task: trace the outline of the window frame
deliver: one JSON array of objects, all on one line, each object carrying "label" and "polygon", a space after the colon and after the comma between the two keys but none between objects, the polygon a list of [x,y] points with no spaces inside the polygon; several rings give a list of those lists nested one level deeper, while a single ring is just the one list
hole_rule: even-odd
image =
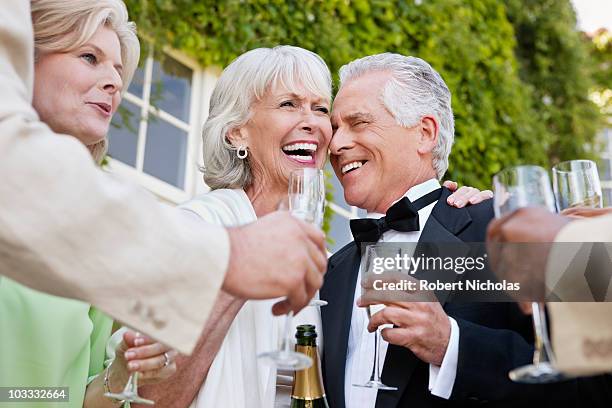
[{"label": "window frame", "polygon": [[[204,69],[193,59],[177,51],[163,47],[162,52],[192,70],[192,78],[189,113],[189,123],[184,122],[166,112],[152,106],[150,102],[155,49],[152,45],[143,65],[144,74],[143,93],[142,97],[130,93],[126,90],[123,95],[123,99],[135,105],[140,110],[140,117],[138,121],[138,129],[135,168],[109,156],[108,161],[108,170],[112,173],[143,186],[164,201],[176,204],[186,201],[196,194],[202,193],[209,190],[199,175],[199,168],[202,164],[201,153],[201,128],[208,115],[210,97],[219,76],[219,70],[213,67]],[[180,188],[144,172],[144,165],[147,130],[151,114],[157,116],[156,120],[161,120],[187,133],[187,147],[183,188]]]},{"label": "window frame", "polygon": [[[610,127],[606,127],[603,131],[602,136],[604,139],[604,144],[606,147],[600,156],[600,160],[608,162],[608,166],[612,169],[612,123],[610,123]],[[603,205],[611,206],[612,202],[605,202],[607,197],[610,196],[605,192],[610,193],[612,190],[612,179],[607,179],[601,178],[602,175],[600,174],[601,182],[601,186],[604,199]]]}]

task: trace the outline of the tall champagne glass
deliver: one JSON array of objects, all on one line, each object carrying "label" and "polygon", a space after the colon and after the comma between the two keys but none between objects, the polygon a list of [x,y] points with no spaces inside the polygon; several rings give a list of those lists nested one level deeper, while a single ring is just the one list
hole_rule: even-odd
[{"label": "tall champagne glass", "polygon": [[[353,386],[368,388],[387,391],[393,391],[398,389],[397,387],[389,386],[383,383],[381,378],[380,361],[380,344],[382,340],[381,332],[382,328],[378,327],[374,334],[375,343],[374,344],[374,359],[370,379],[366,383],[360,384],[353,384]],[[366,245],[363,263],[362,274],[362,279],[374,273],[374,263],[376,258],[394,258],[395,254],[389,253],[393,251],[399,251],[399,248],[394,248],[384,244],[372,244],[367,246]],[[366,307],[366,312],[369,320],[376,313],[385,308],[384,304],[377,304]],[[397,253],[399,254],[401,258],[401,253]]]},{"label": "tall champagne glass", "polygon": [[[324,207],[324,179],[322,170],[311,168],[304,168],[292,172],[289,179],[288,196],[289,209],[292,215],[308,223],[316,225],[322,220],[321,213],[321,208]],[[281,347],[280,350],[262,353],[258,357],[275,365],[280,369],[289,370],[301,370],[312,366],[312,360],[307,356],[292,350],[291,329],[293,314],[292,310],[286,316]],[[316,306],[321,304],[310,303]]]},{"label": "tall champagne glass", "polygon": [[[500,217],[521,207],[543,207],[555,213],[555,203],[550,181],[547,171],[539,166],[518,166],[503,170],[494,176],[493,185],[495,194],[494,201],[494,208],[496,217]],[[554,360],[548,334],[544,302],[532,302],[532,314],[535,336],[535,350],[532,364],[514,369],[509,374],[510,379],[516,382],[529,383],[545,383],[563,380],[564,376],[551,365]]]},{"label": "tall champagne glass", "polygon": [[[325,176],[322,170],[311,168],[305,168],[291,172],[288,190],[289,209],[293,215],[307,222],[320,228],[323,222],[325,207]],[[307,306],[316,307],[326,306],[329,302],[319,299],[312,299]],[[309,204],[304,204],[306,200]],[[305,205],[308,209],[304,210]]]}]

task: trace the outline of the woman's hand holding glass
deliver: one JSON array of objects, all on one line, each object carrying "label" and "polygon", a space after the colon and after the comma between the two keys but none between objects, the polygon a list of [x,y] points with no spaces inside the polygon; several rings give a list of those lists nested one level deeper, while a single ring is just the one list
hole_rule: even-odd
[{"label": "woman's hand holding glass", "polygon": [[156,383],[166,379],[173,375],[176,371],[176,364],[175,362],[178,352],[144,335],[131,331],[127,331],[123,336],[123,340],[118,346],[116,350],[116,359],[114,364],[121,366],[121,369],[129,374],[138,372],[140,385]]},{"label": "woman's hand holding glass", "polygon": [[[324,176],[322,170],[311,168],[303,168],[292,172],[289,179],[287,204],[283,200],[280,204],[280,210],[288,209],[293,216],[309,224],[319,227],[322,223],[325,204]],[[289,311],[286,317],[280,350],[262,353],[258,357],[273,364],[278,368],[288,370],[300,370],[312,366],[312,360],[305,355],[291,350],[291,331],[293,311]],[[311,300],[309,306],[324,306],[327,302],[319,300]]]},{"label": "woman's hand holding glass", "polygon": [[105,394],[108,398],[120,399],[147,404],[154,403],[138,396],[138,386],[157,383],[170,377],[177,371],[175,360],[178,352],[142,334],[129,330],[124,333],[122,342],[117,346],[115,359],[108,368],[107,379],[107,386],[110,393]]}]

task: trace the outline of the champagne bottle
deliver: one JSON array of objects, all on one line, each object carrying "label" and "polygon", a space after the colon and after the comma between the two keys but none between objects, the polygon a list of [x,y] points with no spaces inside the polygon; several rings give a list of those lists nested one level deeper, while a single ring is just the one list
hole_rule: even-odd
[{"label": "champagne bottle", "polygon": [[296,351],[304,354],[313,359],[313,365],[309,368],[302,370],[296,371],[292,389],[291,408],[329,408],[325,395],[320,368],[318,351],[316,341],[317,335],[314,325],[301,325],[297,327],[297,331],[295,336],[297,340]]}]

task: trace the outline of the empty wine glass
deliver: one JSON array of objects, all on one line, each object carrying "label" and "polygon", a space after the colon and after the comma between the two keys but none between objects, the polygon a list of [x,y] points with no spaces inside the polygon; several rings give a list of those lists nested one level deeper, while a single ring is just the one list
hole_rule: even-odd
[{"label": "empty wine glass", "polygon": [[[321,212],[324,205],[324,179],[322,170],[311,168],[304,168],[291,172],[289,180],[288,195],[289,209],[292,215],[310,224],[317,225],[322,219]],[[291,339],[293,310],[286,315],[282,342],[280,350],[262,353],[258,357],[275,365],[280,369],[289,370],[301,370],[312,366],[312,361],[308,356],[291,350],[292,341]],[[312,300],[310,305],[321,306],[326,301]]]},{"label": "empty wine glass", "polygon": [[[494,176],[493,181],[494,195],[494,208],[496,217],[500,217],[521,207],[543,207],[555,213],[555,201],[548,174],[545,169],[538,166],[517,166],[503,170]],[[543,302],[532,302],[532,314],[535,336],[535,348],[532,364],[514,369],[509,374],[510,379],[516,382],[531,383],[545,383],[559,381],[565,378],[563,374],[556,370],[552,364],[554,358],[548,335],[545,311],[545,306]]]}]

